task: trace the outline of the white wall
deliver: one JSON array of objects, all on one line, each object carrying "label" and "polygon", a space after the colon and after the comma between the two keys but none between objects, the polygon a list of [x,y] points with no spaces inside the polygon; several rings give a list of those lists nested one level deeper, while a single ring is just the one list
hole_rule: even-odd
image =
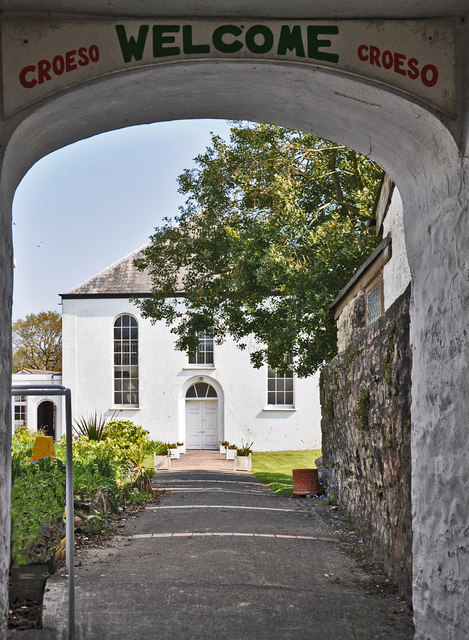
[{"label": "white wall", "polygon": [[[267,368],[254,369],[249,360],[249,350],[241,351],[230,341],[215,347],[215,367],[211,368],[188,365],[186,355],[174,349],[174,337],[163,323],[151,324],[149,320],[139,318],[137,307],[124,299],[63,299],[63,384],[72,389],[72,408],[74,417],[88,416],[97,411],[109,416],[116,412],[123,419],[129,419],[149,430],[152,438],[164,441],[185,441],[185,394],[188,387],[202,377],[217,389],[219,398],[219,437],[236,444],[246,441],[253,441],[255,450],[288,450],[321,448],[318,376],[295,380],[295,410],[275,409],[267,407]],[[140,408],[116,409],[113,402],[113,326],[116,316],[128,312],[139,320],[139,360]]]},{"label": "white wall", "polygon": [[404,292],[411,280],[410,268],[408,262],[405,242],[403,216],[403,206],[401,196],[396,186],[393,192],[391,201],[385,218],[383,222],[383,237],[387,236],[390,232],[392,240],[392,254],[391,258],[385,265],[383,269],[383,279],[384,307],[386,311],[398,297]]}]

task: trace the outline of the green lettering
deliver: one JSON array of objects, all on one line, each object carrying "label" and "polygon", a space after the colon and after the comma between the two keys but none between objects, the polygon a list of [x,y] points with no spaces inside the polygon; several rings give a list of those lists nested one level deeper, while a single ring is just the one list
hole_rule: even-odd
[{"label": "green lettering", "polygon": [[210,53],[210,46],[207,44],[199,44],[197,45],[193,44],[192,35],[192,25],[185,25],[182,27],[183,41],[183,50],[185,54],[203,54]]},{"label": "green lettering", "polygon": [[180,54],[180,47],[176,46],[172,47],[163,45],[170,44],[174,44],[175,40],[175,35],[164,35],[167,34],[171,34],[178,33],[180,29],[180,25],[155,25],[153,28],[153,54],[154,58],[171,56]]},{"label": "green lettering", "polygon": [[[272,48],[274,41],[274,37],[272,31],[267,27],[263,25],[253,25],[246,33],[246,37],[245,39],[246,45],[250,52],[258,54],[268,53]],[[261,35],[264,41],[260,44],[257,44],[255,39],[257,35]]]},{"label": "green lettering", "polygon": [[287,51],[296,51],[296,57],[305,57],[305,51],[302,38],[301,27],[297,25],[291,28],[286,25],[282,25],[280,33],[277,54],[280,55],[286,55]]},{"label": "green lettering", "polygon": [[224,37],[226,35],[230,35],[236,37],[242,35],[242,29],[235,25],[223,25],[216,28],[213,33],[212,40],[214,46],[219,52],[228,54],[237,52],[241,50],[243,45],[239,40],[235,40],[230,43],[225,42]]},{"label": "green lettering", "polygon": [[319,51],[320,48],[331,46],[331,40],[319,39],[319,35],[325,34],[336,35],[340,32],[337,26],[307,26],[308,48],[308,57],[314,59],[327,61],[336,63],[340,60],[338,54],[336,54]]},{"label": "green lettering", "polygon": [[133,36],[127,37],[126,31],[124,25],[115,25],[115,27],[124,61],[127,63],[132,61],[132,57],[137,61],[142,59],[149,27],[148,25],[140,25],[137,41]]}]

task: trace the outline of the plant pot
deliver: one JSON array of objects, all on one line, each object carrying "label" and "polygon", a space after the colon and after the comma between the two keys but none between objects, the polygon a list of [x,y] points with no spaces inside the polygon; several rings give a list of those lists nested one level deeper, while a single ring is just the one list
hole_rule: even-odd
[{"label": "plant pot", "polygon": [[293,479],[293,496],[302,495],[311,496],[317,494],[319,490],[318,471],[317,469],[292,469]]},{"label": "plant pot", "polygon": [[171,459],[179,459],[179,448],[177,447],[175,448],[170,448],[169,450]]},{"label": "plant pot", "polygon": [[221,454],[225,454],[226,456],[226,447],[220,444],[219,447],[219,453]]},{"label": "plant pot", "polygon": [[171,459],[169,455],[158,455],[154,454],[154,465],[155,471],[168,470],[170,470],[171,466]]},{"label": "plant pot", "polygon": [[230,448],[226,449],[226,460],[234,460],[236,456],[236,449],[228,449]]},{"label": "plant pot", "polygon": [[186,453],[186,449],[185,444],[181,444],[183,445],[179,445],[178,448],[179,455],[184,454]]},{"label": "plant pot", "polygon": [[234,470],[237,471],[250,471],[251,469],[251,454],[247,455],[249,456],[236,455],[234,459]]}]

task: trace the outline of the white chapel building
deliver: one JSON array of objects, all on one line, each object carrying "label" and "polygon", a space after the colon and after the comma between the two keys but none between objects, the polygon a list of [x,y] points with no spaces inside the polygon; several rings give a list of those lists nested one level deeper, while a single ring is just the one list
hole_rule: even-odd
[{"label": "white chapel building", "polygon": [[151,291],[151,277],[134,266],[134,260],[141,254],[138,250],[62,295],[63,331],[63,359],[62,384],[71,389],[73,418],[89,417],[96,412],[105,416],[131,420],[149,430],[151,438],[167,442],[184,442],[187,449],[216,449],[222,439],[241,446],[242,442],[253,443],[253,449],[259,451],[320,449],[321,442],[318,374],[307,378],[296,378],[293,373],[279,374],[267,366],[255,370],[250,361],[249,349],[240,350],[230,339],[218,346],[209,335],[200,335],[198,351],[190,356],[174,348],[174,336],[164,322],[152,323],[140,316],[138,307],[130,301],[130,297],[148,297]]}]

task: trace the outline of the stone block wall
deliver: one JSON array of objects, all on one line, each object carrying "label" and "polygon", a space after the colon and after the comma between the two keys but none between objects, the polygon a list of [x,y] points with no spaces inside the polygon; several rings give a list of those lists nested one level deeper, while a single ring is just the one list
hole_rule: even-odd
[{"label": "stone block wall", "polygon": [[336,497],[338,505],[348,516],[374,554],[382,563],[391,580],[397,583],[400,592],[410,604],[412,597],[412,546],[410,417],[411,395],[411,353],[409,341],[409,287],[380,318],[368,327],[356,328],[346,349],[324,368],[321,375],[321,390],[323,457],[329,483],[329,493]]}]

